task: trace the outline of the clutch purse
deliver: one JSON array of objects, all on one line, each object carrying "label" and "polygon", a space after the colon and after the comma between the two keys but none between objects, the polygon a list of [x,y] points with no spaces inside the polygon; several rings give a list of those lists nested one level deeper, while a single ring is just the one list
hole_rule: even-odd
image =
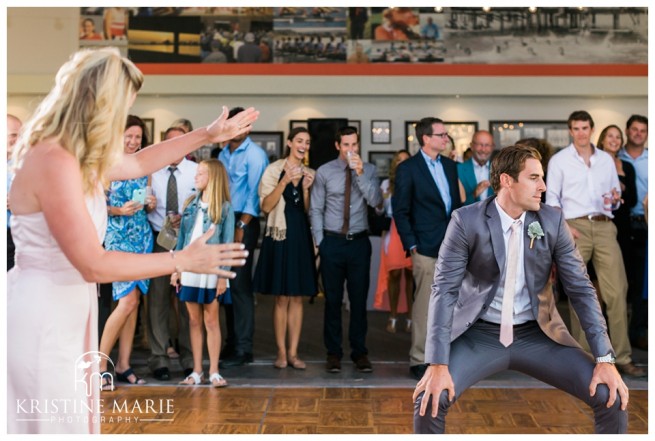
[{"label": "clutch purse", "polygon": [[178,235],[179,230],[173,227],[169,217],[167,216],[165,220],[164,224],[157,237],[156,241],[158,245],[167,250],[171,250],[175,248],[177,243]]}]

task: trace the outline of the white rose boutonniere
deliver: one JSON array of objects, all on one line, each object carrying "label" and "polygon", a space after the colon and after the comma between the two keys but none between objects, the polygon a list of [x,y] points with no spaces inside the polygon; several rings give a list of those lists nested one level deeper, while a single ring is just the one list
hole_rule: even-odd
[{"label": "white rose boutonniere", "polygon": [[535,238],[537,239],[541,239],[544,235],[543,229],[538,221],[536,221],[531,223],[528,227],[528,235],[531,239],[530,244],[530,249],[532,249]]}]

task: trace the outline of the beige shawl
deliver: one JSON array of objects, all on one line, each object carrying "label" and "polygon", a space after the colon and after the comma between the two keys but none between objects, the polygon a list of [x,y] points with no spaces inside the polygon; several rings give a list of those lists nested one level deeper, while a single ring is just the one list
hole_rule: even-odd
[{"label": "beige shawl", "polygon": [[[286,239],[286,232],[287,228],[285,214],[285,202],[284,197],[281,197],[276,205],[267,216],[265,236],[270,236],[275,241],[281,241]],[[264,172],[259,187],[258,192],[260,199],[260,207],[265,198],[274,191],[279,182],[281,174],[287,161],[285,157],[274,162],[267,167]],[[314,175],[315,171],[305,166],[305,170]]]}]

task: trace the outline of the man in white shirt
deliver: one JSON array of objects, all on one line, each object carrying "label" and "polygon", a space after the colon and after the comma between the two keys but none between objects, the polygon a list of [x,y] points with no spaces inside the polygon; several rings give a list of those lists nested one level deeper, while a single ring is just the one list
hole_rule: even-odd
[{"label": "man in white shirt", "polygon": [[464,205],[468,205],[484,199],[494,194],[490,183],[490,171],[491,157],[495,147],[494,139],[490,132],[485,130],[481,130],[474,133],[470,146],[472,157],[463,163],[457,165],[461,197]]},{"label": "man in white shirt", "polygon": [[[610,338],[616,353],[616,365],[621,373],[636,376],[644,376],[646,372],[632,363],[628,330],[626,298],[628,286],[620,248],[618,244],[616,227],[612,220],[612,209],[616,209],[620,203],[620,185],[613,158],[605,152],[596,148],[591,142],[594,125],[591,115],[585,111],[575,111],[568,117],[568,126],[573,143],[552,157],[548,165],[546,203],[562,209],[577,246],[585,263],[592,261],[598,277],[600,296],[606,308]],[[575,312],[571,307],[571,333],[586,351],[590,350]]]},{"label": "man in white shirt", "polygon": [[[148,214],[155,238],[162,229],[167,212],[172,217],[174,226],[179,227],[184,202],[192,193],[195,185],[194,180],[197,168],[197,164],[182,157],[181,159],[152,174],[151,184],[154,195],[157,199],[157,207]],[[169,361],[167,350],[171,336],[169,328],[169,313],[176,313],[170,309],[171,301],[171,296],[176,296],[170,283],[170,275],[152,278],[148,291],[148,323],[149,341],[151,352],[148,362],[155,378],[161,381],[170,380]],[[180,355],[180,362],[184,370],[185,377],[193,371],[193,362],[189,336],[188,313],[186,307],[180,307],[179,312],[178,340]],[[165,134],[166,140],[186,134],[183,128],[175,127],[170,127]],[[169,252],[155,242],[153,252]],[[167,194],[169,186],[174,184],[176,189],[175,196]]]}]

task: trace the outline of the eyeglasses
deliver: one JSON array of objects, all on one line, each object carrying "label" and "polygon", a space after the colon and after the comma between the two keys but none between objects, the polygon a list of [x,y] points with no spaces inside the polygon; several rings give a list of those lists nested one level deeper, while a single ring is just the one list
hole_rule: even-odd
[{"label": "eyeglasses", "polygon": [[440,138],[444,139],[448,137],[448,133],[446,132],[442,132],[444,133],[436,133],[429,136],[434,137],[442,137]]}]

